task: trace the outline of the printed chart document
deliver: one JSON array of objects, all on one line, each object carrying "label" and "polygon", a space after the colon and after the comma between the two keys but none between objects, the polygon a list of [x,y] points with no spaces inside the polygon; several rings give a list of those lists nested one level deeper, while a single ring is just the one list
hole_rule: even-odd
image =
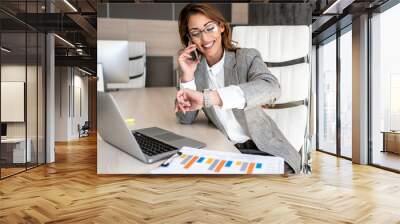
[{"label": "printed chart document", "polygon": [[188,147],[184,147],[178,152],[180,153],[174,155],[164,163],[164,166],[161,166],[151,171],[152,174],[284,174],[284,161],[281,157],[267,156],[253,155],[237,153],[223,152],[201,149],[197,149]]}]

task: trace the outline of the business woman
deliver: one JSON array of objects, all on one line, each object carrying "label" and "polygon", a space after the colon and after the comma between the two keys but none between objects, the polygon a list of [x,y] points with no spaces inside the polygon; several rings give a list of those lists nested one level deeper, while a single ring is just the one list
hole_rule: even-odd
[{"label": "business woman", "polygon": [[[300,170],[300,155],[291,145],[278,128],[274,121],[262,110],[261,105],[266,104],[273,104],[280,96],[280,85],[275,76],[270,73],[263,61],[258,51],[254,49],[236,48],[232,41],[230,27],[219,11],[207,4],[188,4],[181,12],[179,18],[179,31],[181,42],[186,48],[181,51],[178,58],[178,63],[181,70],[180,78],[181,88],[177,93],[175,109],[178,120],[184,124],[190,124],[195,121],[198,112],[201,108],[207,117],[240,151],[244,153],[262,151],[272,155],[282,157],[292,170],[297,174]],[[198,59],[191,57],[195,50],[199,55]]]}]

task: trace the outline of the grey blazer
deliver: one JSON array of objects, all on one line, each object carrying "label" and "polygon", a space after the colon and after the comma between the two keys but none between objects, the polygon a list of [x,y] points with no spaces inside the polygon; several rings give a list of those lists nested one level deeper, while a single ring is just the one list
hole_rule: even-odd
[{"label": "grey blazer", "polygon": [[[287,163],[296,173],[300,173],[301,156],[288,141],[284,136],[275,123],[262,109],[260,105],[274,103],[280,96],[281,89],[278,81],[275,76],[270,73],[263,61],[260,54],[257,50],[253,49],[240,48],[235,51],[225,51],[224,72],[224,82],[225,86],[236,85],[240,87],[244,94],[246,104],[244,109],[233,109],[233,114],[246,133],[254,142],[259,149],[272,155],[282,157]],[[209,88],[207,78],[206,59],[202,58],[195,71],[195,81],[197,90],[201,91]],[[212,108],[202,108],[208,119],[221,131],[228,136],[221,123],[217,118],[215,110]],[[191,124],[196,118],[198,111],[195,111],[184,114],[180,112],[175,113],[178,119],[182,124]]]}]

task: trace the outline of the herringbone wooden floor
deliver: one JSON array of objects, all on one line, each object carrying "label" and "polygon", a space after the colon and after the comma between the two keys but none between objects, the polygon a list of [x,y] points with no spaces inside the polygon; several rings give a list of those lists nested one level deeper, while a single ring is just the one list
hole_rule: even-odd
[{"label": "herringbone wooden floor", "polygon": [[40,167],[7,179],[0,181],[0,223],[172,223],[374,223],[400,223],[400,175],[371,167],[354,165],[349,161],[321,153],[314,153],[313,174],[309,176],[186,176],[97,176],[96,171],[96,141],[95,136],[66,144],[57,144],[56,163]]}]

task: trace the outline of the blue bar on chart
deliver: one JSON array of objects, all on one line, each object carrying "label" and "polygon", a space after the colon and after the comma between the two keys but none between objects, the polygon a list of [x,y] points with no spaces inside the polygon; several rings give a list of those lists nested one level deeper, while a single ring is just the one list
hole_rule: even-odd
[{"label": "blue bar on chart", "polygon": [[200,157],[197,161],[197,163],[202,163],[205,158],[206,157]]},{"label": "blue bar on chart", "polygon": [[258,169],[262,168],[262,163],[257,163],[256,168]]},{"label": "blue bar on chart", "polygon": [[240,170],[241,172],[245,172],[247,168],[248,164],[248,162],[244,162]]},{"label": "blue bar on chart", "polygon": [[225,165],[225,167],[230,167],[232,165],[233,161],[228,161]]}]

